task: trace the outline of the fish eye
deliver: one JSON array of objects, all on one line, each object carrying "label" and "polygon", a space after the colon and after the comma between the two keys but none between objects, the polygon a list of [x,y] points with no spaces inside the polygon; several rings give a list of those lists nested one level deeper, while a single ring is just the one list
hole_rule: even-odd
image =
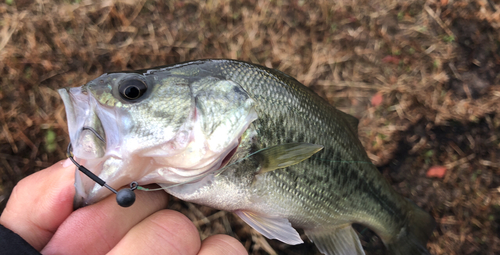
[{"label": "fish eye", "polygon": [[127,80],[120,84],[119,89],[118,88],[121,97],[126,100],[135,100],[139,98],[146,92],[147,88],[147,87],[144,81],[137,79],[130,79],[132,80]]}]

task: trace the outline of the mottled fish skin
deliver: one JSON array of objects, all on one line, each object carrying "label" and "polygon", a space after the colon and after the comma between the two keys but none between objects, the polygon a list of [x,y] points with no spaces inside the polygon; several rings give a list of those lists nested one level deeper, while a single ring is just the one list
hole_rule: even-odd
[{"label": "mottled fish skin", "polygon": [[322,145],[326,147],[305,162],[284,169],[280,169],[264,174],[252,187],[261,199],[262,207],[253,203],[253,209],[286,216],[295,227],[304,228],[312,228],[334,223],[339,224],[357,222],[376,230],[378,234],[387,240],[399,233],[407,220],[407,214],[410,210],[408,203],[401,195],[397,194],[371,162],[357,136],[357,127],[350,123],[346,114],[329,105],[325,100],[312,92],[293,78],[279,71],[242,62],[230,61],[200,61],[191,63],[179,68],[197,68],[205,71],[210,75],[221,76],[238,84],[256,101],[256,110],[259,117],[253,124],[256,134],[251,152],[274,145],[293,142],[304,142]]},{"label": "mottled fish skin", "polygon": [[[357,119],[338,110],[293,78],[279,71],[248,63],[231,60],[200,60],[175,65],[131,72],[146,77],[174,77],[186,83],[186,92],[178,93],[179,104],[186,108],[183,113],[166,109],[170,104],[164,106],[158,105],[153,109],[137,109],[138,112],[128,111],[129,115],[146,114],[151,118],[147,112],[170,111],[176,114],[187,114],[185,118],[174,122],[177,131],[191,116],[185,101],[195,104],[198,111],[204,107],[191,96],[197,90],[216,80],[221,88],[210,87],[207,91],[234,96],[221,101],[220,105],[205,107],[217,112],[199,114],[214,117],[201,125],[206,128],[222,121],[235,112],[218,115],[217,111],[229,106],[223,102],[247,100],[246,107],[254,110],[257,116],[240,137],[238,149],[222,157],[231,157],[225,168],[184,184],[172,186],[170,182],[156,182],[170,193],[182,199],[224,210],[233,211],[243,218],[254,214],[275,219],[284,227],[282,220],[290,222],[293,227],[302,228],[324,254],[340,254],[347,252],[354,254],[363,254],[357,237],[349,226],[353,223],[360,223],[375,231],[385,243],[390,254],[428,254],[425,244],[434,224],[432,217],[397,193],[393,189],[371,162],[357,136]],[[247,157],[269,147],[292,143],[300,143],[320,145],[324,148],[304,161],[281,169],[260,173],[261,164],[257,157]],[[348,236],[353,237],[356,248],[341,248],[342,244],[353,240],[337,242],[328,240]],[[147,128],[148,123],[158,121],[148,119],[143,124],[147,131],[129,130],[139,134],[148,142],[153,131]],[[215,100],[204,100],[205,104],[218,104]],[[296,239],[287,243],[298,243]]]},{"label": "mottled fish skin", "polygon": [[[400,195],[396,193],[371,162],[357,137],[357,120],[335,108],[293,78],[279,71],[242,62],[218,60],[198,61],[172,67],[181,72],[194,68],[215,76],[221,76],[240,85],[255,102],[255,109],[259,116],[249,129],[256,135],[247,135],[238,151],[243,155],[275,145],[296,142],[310,143],[323,145],[324,149],[300,164],[255,176],[255,171],[259,164],[250,160],[231,166],[222,173],[214,177],[207,177],[209,183],[188,184],[183,187],[170,188],[169,192],[183,199],[225,210],[244,210],[288,219],[292,226],[318,232],[343,225],[357,223],[367,226],[376,232],[386,244],[398,242],[397,238],[407,229],[415,210],[415,206]],[[429,224],[418,234],[425,247],[426,239],[434,227],[433,219],[421,210],[424,219],[421,224]],[[407,254],[428,254],[424,247],[419,247],[417,253],[410,249]],[[394,250],[393,254],[404,254]],[[233,161],[241,158],[233,156]]]},{"label": "mottled fish skin", "polygon": [[[253,138],[253,147],[250,152],[274,145],[293,142],[302,142],[325,145],[325,148],[306,161],[284,169],[280,169],[258,176],[258,181],[250,188],[260,197],[261,205],[253,204],[249,209],[286,216],[295,228],[312,228],[329,224],[361,223],[375,229],[379,235],[389,238],[396,235],[406,222],[406,214],[410,211],[406,200],[396,193],[371,162],[357,137],[357,127],[352,125],[347,115],[328,104],[325,100],[291,77],[279,71],[242,62],[218,60],[211,61],[195,61],[175,68],[180,70],[194,68],[202,70],[208,75],[219,76],[239,84],[256,102],[255,106],[259,117],[253,124],[256,134]],[[213,202],[208,204],[225,210]],[[196,203],[204,203],[201,199],[197,199]],[[245,169],[253,173],[255,170]]]}]

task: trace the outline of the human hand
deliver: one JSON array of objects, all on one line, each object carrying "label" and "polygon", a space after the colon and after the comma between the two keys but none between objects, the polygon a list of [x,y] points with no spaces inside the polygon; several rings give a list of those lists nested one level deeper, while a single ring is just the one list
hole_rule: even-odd
[{"label": "human hand", "polygon": [[187,217],[176,211],[165,209],[169,195],[162,191],[151,192],[135,191],[138,200],[130,207],[124,208],[117,205],[113,195],[95,204],[73,211],[72,207],[75,190],[73,185],[74,179],[74,166],[61,161],[50,167],[29,176],[20,181],[14,189],[5,209],[0,217],[0,223],[19,235],[36,249],[44,254],[196,254],[200,255],[221,254],[248,254],[241,243],[232,237],[225,235],[215,235],[201,241],[197,229]]}]

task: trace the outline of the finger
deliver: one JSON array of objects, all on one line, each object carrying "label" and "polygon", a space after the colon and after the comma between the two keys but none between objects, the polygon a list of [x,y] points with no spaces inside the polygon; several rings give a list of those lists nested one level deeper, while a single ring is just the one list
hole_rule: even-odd
[{"label": "finger", "polygon": [[39,250],[43,248],[50,239],[61,223],[70,215],[73,210],[72,206],[74,194],[74,166],[70,167],[63,167],[63,160],[46,169],[39,171],[25,178],[18,183],[13,190],[7,205],[0,218],[0,223],[14,232],[18,234],[36,249]]},{"label": "finger", "polygon": [[201,243],[198,231],[191,221],[187,217],[180,213],[172,210],[162,210],[154,214],[147,218],[130,230],[127,234],[113,249],[109,254],[168,254],[191,255],[197,254]]},{"label": "finger", "polygon": [[198,255],[247,255],[248,253],[244,247],[239,241],[232,237],[225,235],[219,234],[221,235],[217,235],[211,236],[203,240],[200,251],[199,251]]},{"label": "finger", "polygon": [[135,190],[137,200],[131,207],[125,208],[121,207],[117,204],[115,195],[109,196],[103,200],[95,204],[78,209],[72,214],[68,218],[59,228],[45,248],[42,251],[43,254],[104,254],[112,249],[132,227],[150,215],[159,210],[166,207],[168,199],[167,193],[163,191],[148,192]]}]

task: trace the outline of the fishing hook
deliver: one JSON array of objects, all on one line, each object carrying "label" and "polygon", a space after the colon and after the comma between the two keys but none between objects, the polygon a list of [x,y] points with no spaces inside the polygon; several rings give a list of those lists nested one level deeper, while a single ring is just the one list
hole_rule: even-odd
[{"label": "fishing hook", "polygon": [[[93,173],[85,167],[77,162],[74,158],[72,154],[72,146],[71,141],[67,148],[67,156],[78,169],[80,171],[101,186],[105,187],[111,191],[116,194],[116,200],[119,205],[123,207],[128,207],[132,205],[135,201],[136,197],[134,191],[139,186],[137,182],[132,182],[129,189],[122,189],[119,191],[117,191],[106,183],[106,182]],[[104,139],[98,134],[96,130],[90,127],[83,127],[82,130],[88,130],[92,132],[98,139],[104,142]]]}]

